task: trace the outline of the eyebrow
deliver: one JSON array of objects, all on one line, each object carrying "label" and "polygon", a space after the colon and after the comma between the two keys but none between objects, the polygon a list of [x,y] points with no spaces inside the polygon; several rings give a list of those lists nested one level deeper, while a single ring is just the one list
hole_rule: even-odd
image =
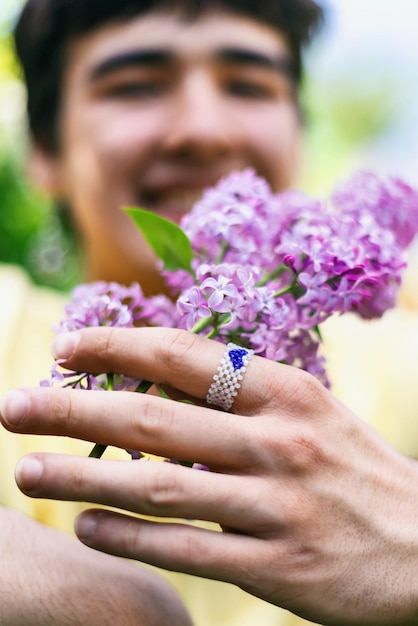
[{"label": "eyebrow", "polygon": [[234,65],[242,65],[259,67],[272,70],[283,74],[292,79],[296,78],[296,71],[294,63],[290,56],[285,54],[273,56],[260,52],[247,49],[235,48],[226,48],[220,50],[216,55],[217,59],[222,62]]},{"label": "eyebrow", "polygon": [[107,75],[122,69],[144,66],[147,67],[168,65],[174,62],[174,54],[168,50],[158,50],[137,50],[129,51],[115,55],[105,59],[92,68],[89,75],[90,82],[103,78]]},{"label": "eyebrow", "polygon": [[[128,51],[117,54],[105,59],[92,68],[89,74],[90,83],[101,79],[114,72],[133,67],[157,67],[173,65],[177,57],[173,50],[163,49],[149,49]],[[296,73],[293,61],[289,55],[271,56],[261,52],[244,48],[226,47],[215,52],[214,58],[223,64],[260,67],[280,73],[291,79],[295,79]]]}]

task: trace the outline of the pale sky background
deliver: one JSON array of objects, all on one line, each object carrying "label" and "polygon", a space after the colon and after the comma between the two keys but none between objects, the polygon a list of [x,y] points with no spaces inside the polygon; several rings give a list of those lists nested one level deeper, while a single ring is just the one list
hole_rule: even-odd
[{"label": "pale sky background", "polygon": [[368,154],[363,156],[366,163],[385,172],[402,176],[414,183],[418,183],[418,0],[324,0],[322,5],[328,8],[328,25],[309,58],[308,66],[312,74],[329,85],[337,82],[340,72],[351,72],[357,85],[366,90],[381,81],[390,85],[390,96],[397,105],[398,113],[388,133],[371,147]]}]

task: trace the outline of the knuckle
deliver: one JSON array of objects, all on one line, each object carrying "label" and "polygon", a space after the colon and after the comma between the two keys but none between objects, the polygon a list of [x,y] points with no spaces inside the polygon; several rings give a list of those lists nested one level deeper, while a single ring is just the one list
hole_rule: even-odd
[{"label": "knuckle", "polygon": [[115,351],[115,344],[117,345],[115,341],[115,333],[118,329],[114,327],[108,327],[104,334],[104,338],[103,343],[100,348],[101,355],[101,359],[106,360],[114,355]]},{"label": "knuckle", "polygon": [[52,429],[53,433],[56,432],[60,433],[65,429],[65,433],[71,433],[75,431],[79,421],[73,401],[73,392],[68,390],[56,389],[51,396],[51,403],[45,410],[45,406],[41,405],[37,413],[37,418],[44,420],[46,414],[48,417],[48,424],[45,420],[45,425],[48,431]]},{"label": "knuckle", "polygon": [[76,464],[75,463],[71,470],[71,474],[68,478],[67,488],[71,490],[71,494],[75,495],[77,497],[81,496],[86,493],[88,479],[85,472],[82,467],[81,467]]},{"label": "knuckle", "polygon": [[178,468],[168,463],[157,463],[155,466],[151,483],[149,484],[148,497],[149,504],[154,512],[169,511],[182,499],[183,489],[178,470]]},{"label": "knuckle", "polygon": [[173,421],[173,411],[169,401],[161,402],[156,402],[156,397],[144,395],[144,400],[137,412],[134,421],[134,427],[136,430],[139,441],[144,441],[148,443],[158,442],[167,438],[167,433],[171,428]]},{"label": "knuckle", "polygon": [[141,531],[141,525],[136,518],[125,515],[118,514],[118,521],[122,522],[124,526],[124,532],[117,533],[118,553],[121,556],[125,556],[129,558],[136,558],[132,555],[136,555],[140,553],[144,550],[143,539],[143,534]]},{"label": "knuckle", "polygon": [[266,423],[266,427],[262,432],[258,446],[261,451],[261,462],[264,467],[268,467],[270,472],[276,473],[278,471],[282,474],[310,475],[328,463],[327,449],[317,429],[312,424],[298,424],[292,423],[282,424],[281,428],[277,429],[277,417],[272,414]]},{"label": "knuckle", "polygon": [[245,581],[243,588],[246,592],[257,596],[259,594],[260,586],[260,571],[258,567],[254,567],[254,563],[249,559],[242,560],[242,558],[236,561],[234,569],[234,575],[238,581]]},{"label": "knuckle", "polygon": [[167,333],[166,340],[160,344],[158,356],[168,369],[180,375],[190,372],[190,364],[186,363],[189,353],[193,354],[194,348],[198,340],[197,336],[182,330],[173,329],[170,333]]},{"label": "knuckle", "polygon": [[276,429],[269,432],[269,427],[265,428],[261,422],[258,424],[251,424],[247,432],[245,428],[245,423],[240,435],[239,441],[234,444],[234,448],[239,444],[238,456],[239,464],[242,469],[247,471],[256,472],[269,465],[269,460],[271,455],[276,459],[277,452],[275,442],[272,438],[272,434]]},{"label": "knuckle", "polygon": [[278,367],[271,367],[263,369],[263,377],[258,382],[258,386],[252,393],[252,399],[245,405],[249,405],[251,410],[245,413],[258,412],[261,404],[267,412],[277,412],[278,408],[289,416],[305,419],[308,414],[311,419],[329,409],[329,396],[328,392],[322,383],[308,372],[296,367],[274,364]]},{"label": "knuckle", "polygon": [[195,539],[197,538],[190,536],[188,533],[183,539],[182,544],[182,548],[184,555],[185,561],[193,567],[199,564],[199,560],[202,553],[199,549],[200,542]]},{"label": "knuckle", "polygon": [[205,554],[205,562],[210,569],[218,561],[216,553],[214,551],[208,543],[206,536],[199,533],[189,533],[187,526],[182,526],[182,533],[178,535],[179,542],[178,547],[178,551],[181,552],[183,562],[187,564],[191,572],[198,570],[201,566],[202,562],[202,555]]},{"label": "knuckle", "polygon": [[288,467],[293,473],[300,474],[312,474],[319,466],[323,466],[325,462],[325,454],[317,438],[310,432],[305,432],[296,434],[281,442],[281,452],[282,456],[285,460]]},{"label": "knuckle", "polygon": [[[295,370],[294,375],[288,382],[287,389],[288,407],[295,416],[305,418],[307,414],[312,417],[321,413],[327,404],[326,396],[327,392],[322,383],[310,374],[302,370]],[[312,407],[315,407],[315,412],[312,411]]]}]

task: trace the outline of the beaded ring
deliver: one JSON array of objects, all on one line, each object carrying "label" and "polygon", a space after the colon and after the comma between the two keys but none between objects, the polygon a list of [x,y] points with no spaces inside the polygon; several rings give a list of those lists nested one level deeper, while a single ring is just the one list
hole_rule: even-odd
[{"label": "beaded ring", "polygon": [[226,411],[231,408],[236,397],[249,362],[254,353],[252,349],[246,349],[233,343],[228,343],[225,352],[217,369],[218,373],[214,375],[212,383],[207,393],[206,400],[208,404],[216,405]]}]

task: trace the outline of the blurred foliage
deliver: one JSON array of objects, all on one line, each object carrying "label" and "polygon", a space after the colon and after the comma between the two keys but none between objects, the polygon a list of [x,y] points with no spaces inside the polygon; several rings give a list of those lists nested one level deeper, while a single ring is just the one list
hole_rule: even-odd
[{"label": "blurred foliage", "polygon": [[46,217],[47,205],[42,199],[36,196],[29,187],[22,175],[21,169],[17,159],[10,150],[3,150],[0,156],[0,256],[2,261],[19,263],[25,260],[25,252],[32,238],[42,225]]},{"label": "blurred foliage", "polygon": [[79,274],[79,261],[73,233],[64,213],[60,214],[51,202],[32,188],[24,172],[26,156],[26,136],[23,89],[20,80],[20,70],[14,55],[10,36],[6,35],[0,38],[0,262],[22,265],[35,282],[59,289],[66,290],[77,282]]},{"label": "blurred foliage", "polygon": [[63,290],[71,288],[77,281],[79,270],[77,250],[71,228],[46,199],[32,189],[23,174],[20,160],[14,155],[12,149],[0,150],[0,262],[18,264],[24,267],[35,282]]},{"label": "blurred foliage", "polygon": [[0,81],[8,80],[12,78],[16,78],[21,79],[22,73],[13,51],[12,38],[10,34],[7,33],[0,37]]},{"label": "blurred foliage", "polygon": [[399,110],[399,106],[394,91],[394,78],[387,76],[369,76],[367,81],[362,80],[362,76],[354,69],[344,68],[339,77],[322,81],[317,77],[307,76],[302,95],[303,108],[307,111],[306,120],[305,149],[307,161],[303,177],[303,184],[313,192],[329,191],[336,181],[351,174],[365,159],[365,154],[377,139],[387,132],[396,121]]}]

